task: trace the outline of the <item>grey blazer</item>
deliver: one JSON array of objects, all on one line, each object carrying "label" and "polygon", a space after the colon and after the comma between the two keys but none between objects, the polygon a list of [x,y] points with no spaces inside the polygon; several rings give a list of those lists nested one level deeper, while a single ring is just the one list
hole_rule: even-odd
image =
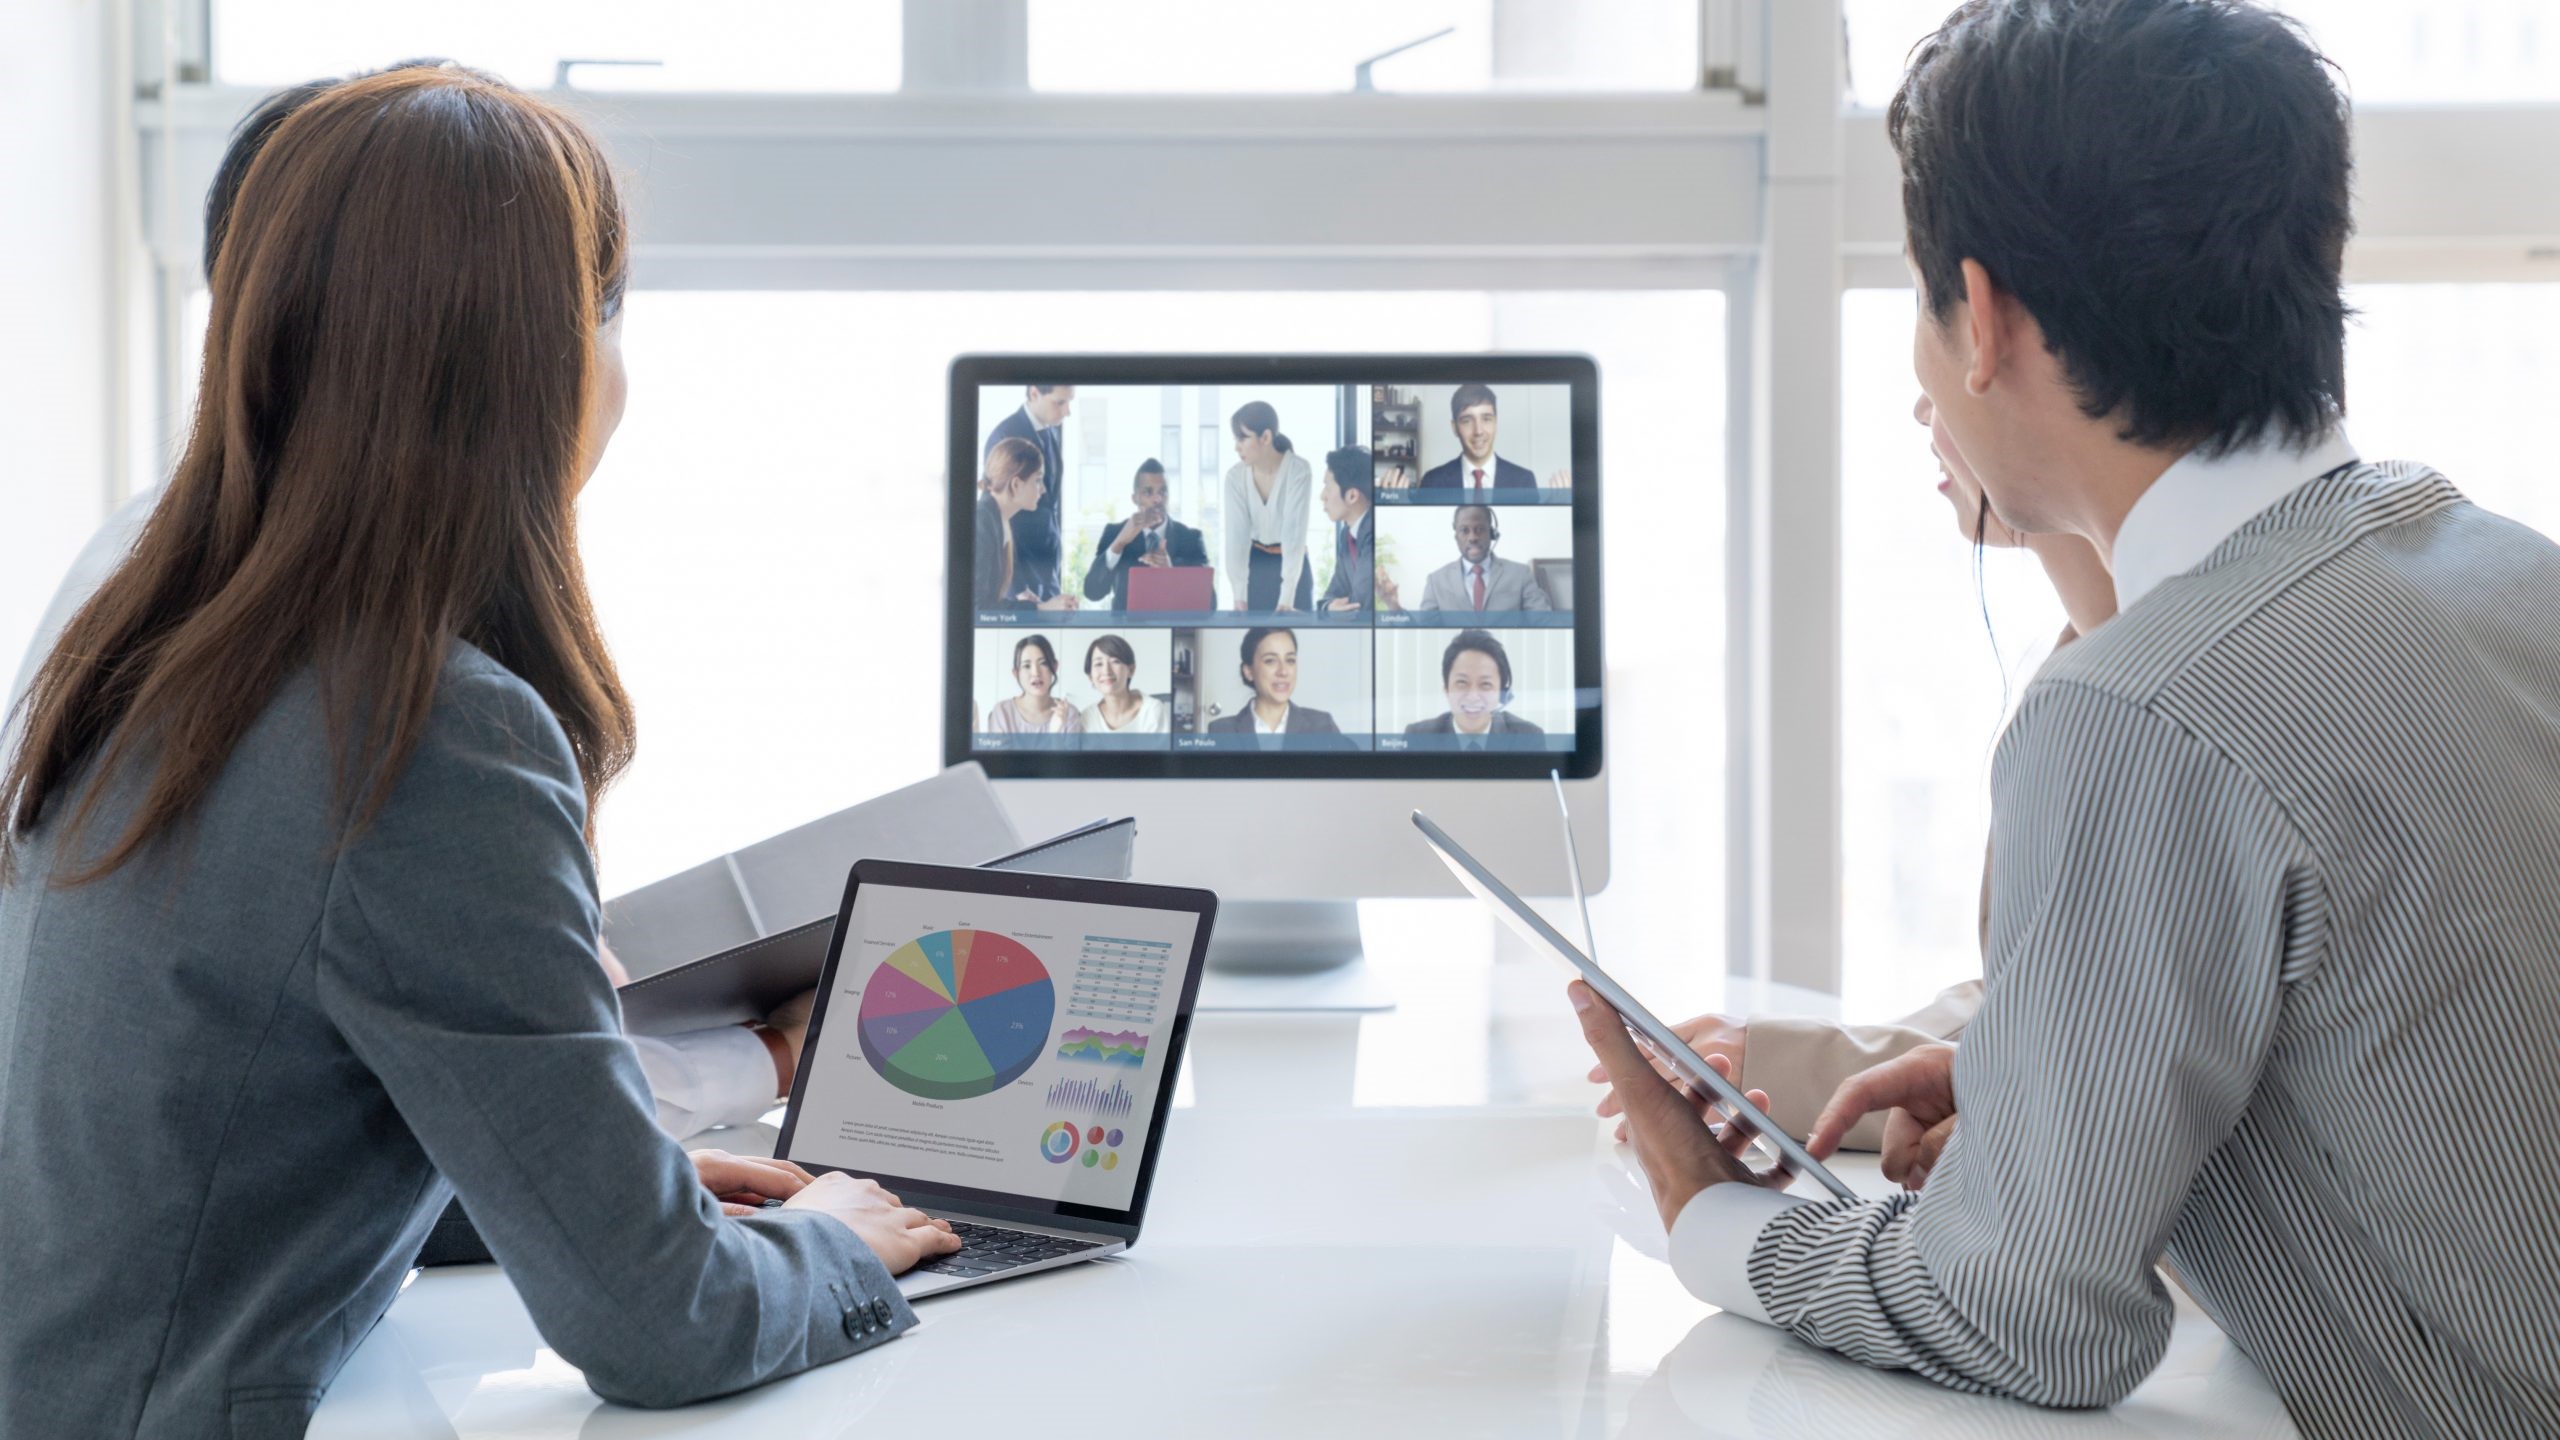
[{"label": "grey blazer", "polygon": [[[1483,611],[1544,612],[1553,609],[1550,598],[1538,582],[1530,565],[1496,556],[1488,557],[1485,576],[1487,593]],[[1462,561],[1453,561],[1428,575],[1420,610],[1469,613],[1476,609]]]},{"label": "grey blazer", "polygon": [[1009,603],[1008,586],[1005,558],[1006,529],[1004,517],[993,499],[982,494],[975,504],[973,542],[973,606],[982,609],[1003,607]]},{"label": "grey blazer", "polygon": [[335,789],[314,677],[291,678],[244,738],[185,827],[95,883],[59,889],[49,879],[117,834],[148,775],[131,768],[74,782],[106,785],[96,824],[67,856],[59,801],[33,833],[0,900],[0,1308],[0,1399],[9,1435],[297,1437],[338,1368],[389,1305],[428,1228],[456,1190],[549,1343],[608,1400],[666,1406],[732,1391],[871,1347],[914,1323],[884,1267],[846,1227],[813,1212],[725,1219],[678,1146],[661,1132],[597,953],[599,907],[583,831],[587,809],[565,736],[530,687],[474,648],[455,642],[421,743],[370,826],[355,831]]},{"label": "grey blazer", "polygon": [[[1329,713],[1292,703],[1284,719],[1283,735],[1339,735],[1339,727]],[[1210,720],[1204,728],[1209,733],[1257,734],[1249,698],[1243,707],[1232,713]]]}]

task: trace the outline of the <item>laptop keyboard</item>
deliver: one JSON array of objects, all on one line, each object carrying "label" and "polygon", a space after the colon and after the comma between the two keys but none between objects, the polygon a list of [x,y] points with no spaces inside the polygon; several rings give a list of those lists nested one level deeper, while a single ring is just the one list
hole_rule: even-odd
[{"label": "laptop keyboard", "polygon": [[1074,1239],[976,1222],[951,1220],[952,1227],[962,1241],[962,1248],[949,1254],[926,1259],[913,1268],[916,1272],[967,1277],[994,1274],[1027,1265],[1100,1248],[1101,1242]]}]

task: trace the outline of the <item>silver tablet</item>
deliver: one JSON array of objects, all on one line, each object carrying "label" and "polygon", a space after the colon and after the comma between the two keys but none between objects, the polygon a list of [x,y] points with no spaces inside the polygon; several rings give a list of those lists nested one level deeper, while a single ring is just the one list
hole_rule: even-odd
[{"label": "silver tablet", "polygon": [[1643,1047],[1679,1073],[1695,1090],[1714,1096],[1737,1122],[1774,1148],[1783,1167],[1791,1173],[1811,1177],[1840,1199],[1860,1198],[1721,1075],[1712,1068],[1590,958],[1549,925],[1531,907],[1424,814],[1416,810],[1411,818],[1432,848],[1465,888],[1494,907],[1496,914],[1525,939],[1563,960],[1611,1006]]}]

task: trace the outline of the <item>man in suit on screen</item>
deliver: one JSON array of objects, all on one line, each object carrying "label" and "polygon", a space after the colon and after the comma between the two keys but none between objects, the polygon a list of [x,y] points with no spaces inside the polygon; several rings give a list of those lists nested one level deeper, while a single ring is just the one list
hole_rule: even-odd
[{"label": "man in suit on screen", "polygon": [[1335,450],[1327,457],[1324,481],[1319,497],[1326,516],[1334,523],[1334,567],[1329,585],[1318,601],[1318,609],[1327,612],[1365,612],[1373,607],[1375,567],[1374,512],[1371,504],[1374,466],[1370,451],[1356,445]]},{"label": "man in suit on screen", "polygon": [[[1429,574],[1419,609],[1424,611],[1482,613],[1493,612],[1549,612],[1555,607],[1530,566],[1493,554],[1501,533],[1498,520],[1491,506],[1469,504],[1453,510],[1452,531],[1459,553],[1458,559]],[[1381,608],[1402,609],[1395,585],[1382,577],[1378,591]]]},{"label": "man in suit on screen", "polygon": [[1169,514],[1169,488],[1163,465],[1153,457],[1142,462],[1134,477],[1132,498],[1137,511],[1127,519],[1104,526],[1082,585],[1085,599],[1098,602],[1108,597],[1112,610],[1127,610],[1129,579],[1135,567],[1201,567],[1209,564],[1201,531],[1172,520]]},{"label": "man in suit on screen", "polygon": [[[1425,471],[1418,487],[1424,490],[1451,489],[1477,493],[1495,490],[1533,490],[1540,484],[1533,470],[1500,457],[1495,450],[1499,416],[1497,398],[1491,388],[1479,382],[1459,386],[1451,395],[1451,427],[1460,444],[1462,455]],[[1569,482],[1561,473],[1553,481],[1560,489]]]},{"label": "man in suit on screen", "polygon": [[1488,736],[1533,736],[1545,734],[1541,726],[1508,712],[1514,692],[1513,673],[1507,651],[1498,638],[1483,630],[1469,629],[1454,637],[1443,653],[1441,666],[1447,710],[1439,715],[1406,725],[1408,736],[1453,736],[1461,749],[1483,749]]}]

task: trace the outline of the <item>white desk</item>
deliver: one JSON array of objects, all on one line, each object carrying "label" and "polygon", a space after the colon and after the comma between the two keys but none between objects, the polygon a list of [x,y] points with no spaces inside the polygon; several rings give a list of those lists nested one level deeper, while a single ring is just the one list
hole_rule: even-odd
[{"label": "white desk", "polygon": [[[1561,994],[1560,971],[1501,948],[1470,904],[1374,905],[1364,921],[1373,962],[1389,967],[1402,1003],[1383,1016],[1201,1016],[1141,1245],[1127,1257],[923,1302],[921,1327],[882,1349],[729,1399],[668,1413],[607,1407],[540,1340],[507,1280],[487,1266],[422,1274],[351,1359],[313,1422],[312,1437],[632,1437],[682,1434],[1028,1436],[1107,1432],[1189,1435],[2168,1435],[2289,1436],[2294,1433],[2262,1379],[2197,1312],[2183,1305],[2167,1360],[2131,1399],[2109,1412],[2058,1413],[1948,1393],[1911,1377],[1865,1370],[1694,1302],[1659,1260],[1660,1228],[1635,1178],[1588,1110],[1587,1057]],[[1775,1005],[1686,967],[1629,982],[1674,1007]],[[716,1141],[744,1151],[771,1132],[732,1132]],[[1851,1183],[1884,1188],[1872,1165],[1850,1164]]]}]

